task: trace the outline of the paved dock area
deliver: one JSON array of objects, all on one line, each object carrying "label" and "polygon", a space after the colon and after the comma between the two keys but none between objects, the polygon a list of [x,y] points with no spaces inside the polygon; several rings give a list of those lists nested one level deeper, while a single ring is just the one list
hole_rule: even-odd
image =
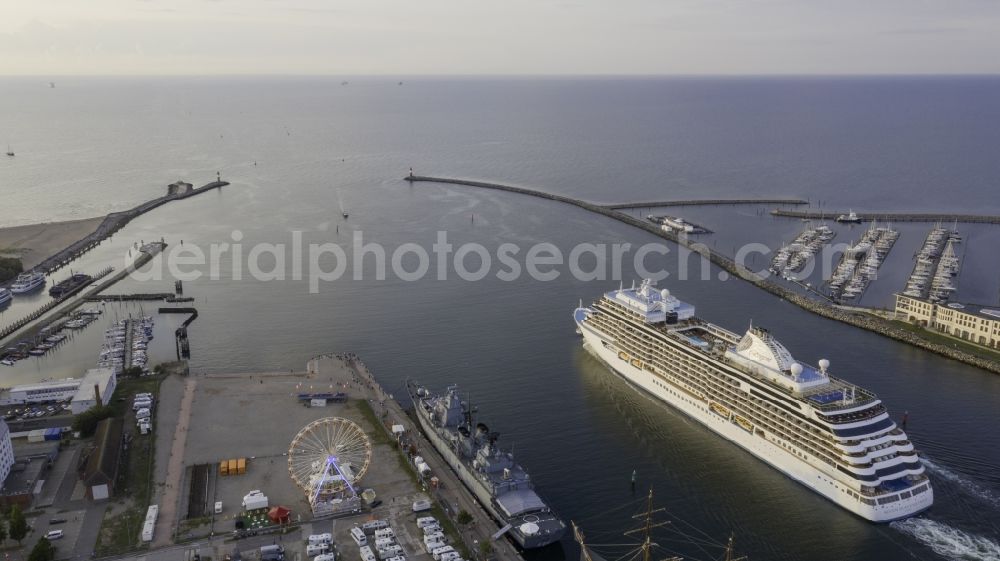
[{"label": "paved dock area", "polygon": [[333,356],[318,357],[309,362],[308,370],[321,381],[329,380],[335,384],[346,385],[349,395],[367,399],[372,405],[378,417],[388,426],[399,424],[403,426],[416,444],[418,454],[422,456],[432,469],[433,474],[442,481],[435,498],[443,503],[443,508],[453,517],[463,510],[471,514],[474,521],[460,532],[470,553],[478,556],[479,544],[485,541],[493,545],[492,558],[511,561],[521,560],[521,556],[507,539],[492,540],[492,535],[499,530],[498,525],[465,488],[456,475],[421,433],[417,425],[394,398],[383,390],[374,375],[358,357],[348,355],[344,358]]},{"label": "paved dock area", "polygon": [[[400,406],[381,390],[371,373],[357,357],[331,355],[310,361],[306,371],[172,376],[161,385],[156,422],[157,456],[153,503],[161,505],[152,549],[124,557],[154,561],[182,558],[192,549],[218,560],[238,549],[245,559],[257,559],[257,547],[274,543],[285,546],[288,561],[307,561],[304,548],[309,534],[331,532],[343,559],[359,559],[359,548],[349,537],[350,528],[375,518],[389,521],[409,561],[433,561],[423,549],[422,532],[416,527],[412,501],[432,495],[445,503],[441,506],[454,517],[462,509],[473,515],[475,521],[458,531],[471,559],[480,559],[479,542],[489,540],[498,527],[480,507],[422,436],[416,437],[417,446],[443,484],[439,495],[422,488],[392,439],[378,423],[402,424],[415,435],[417,428]],[[287,453],[293,437],[306,425],[323,417],[342,417],[357,423],[372,440],[371,465],[358,487],[373,490],[381,504],[344,518],[313,520],[305,492],[296,486],[289,475]],[[257,535],[233,541],[236,517],[242,512],[242,496],[258,488],[268,497],[270,506],[286,506],[300,527],[286,534]],[[223,512],[187,520],[192,469],[200,465],[209,467],[208,511],[217,500],[223,503]],[[298,400],[299,392],[347,392],[349,400],[311,408]],[[219,476],[218,462],[232,458],[247,458],[246,474],[231,476]],[[520,555],[507,540],[495,541],[491,559],[521,561]]]}]

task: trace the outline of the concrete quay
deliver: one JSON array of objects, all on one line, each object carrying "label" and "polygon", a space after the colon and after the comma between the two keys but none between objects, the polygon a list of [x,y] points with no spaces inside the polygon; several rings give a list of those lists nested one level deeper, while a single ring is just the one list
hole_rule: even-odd
[{"label": "concrete quay", "polygon": [[867,313],[845,310],[808,297],[748,269],[731,258],[713,250],[705,244],[691,240],[687,236],[665,231],[650,223],[611,208],[561,195],[525,188],[472,180],[411,175],[403,179],[410,182],[432,182],[493,189],[523,194],[570,204],[608,217],[643,230],[701,255],[723,270],[806,310],[826,318],[852,325],[991,372],[1000,374],[1000,361],[987,359],[948,345],[933,341],[896,325],[890,320]]},{"label": "concrete quay", "polygon": [[622,209],[652,207],[691,206],[714,205],[756,205],[765,204],[788,205],[806,205],[810,202],[802,199],[764,198],[745,198],[743,199],[701,199],[679,200],[650,201],[627,203],[617,203],[603,206],[612,209]]},{"label": "concrete quay", "polygon": [[[939,213],[856,213],[857,217],[862,221],[878,220],[882,221],[903,222],[981,223],[994,224],[1000,224],[1000,216]],[[847,212],[840,213],[832,211],[803,211],[780,209],[773,209],[770,214],[781,217],[807,219],[823,219],[832,220],[841,215],[847,215]]]},{"label": "concrete quay", "polygon": [[[492,552],[489,558],[501,561],[524,561],[517,549],[506,539],[493,540],[492,535],[499,530],[499,526],[482,507],[423,434],[417,424],[404,410],[401,404],[390,394],[385,391],[365,364],[355,355],[349,353],[342,355],[326,355],[314,358],[307,363],[307,371],[321,381],[331,380],[336,384],[345,384],[351,397],[358,395],[370,403],[385,430],[389,431],[392,425],[402,425],[410,439],[440,482],[439,490],[429,493],[442,507],[460,533],[472,559],[483,559],[478,544],[485,542],[492,543]],[[343,361],[353,373],[352,379],[339,379],[331,375],[339,361]],[[472,515],[473,522],[463,527],[454,520],[462,509]]]}]

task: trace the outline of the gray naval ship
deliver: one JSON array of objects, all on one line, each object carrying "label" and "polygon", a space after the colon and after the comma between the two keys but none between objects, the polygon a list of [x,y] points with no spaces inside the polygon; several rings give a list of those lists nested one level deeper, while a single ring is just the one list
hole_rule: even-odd
[{"label": "gray naval ship", "polygon": [[432,396],[422,387],[410,381],[406,385],[416,408],[416,415],[426,436],[477,499],[501,525],[495,537],[508,533],[521,547],[527,549],[543,547],[559,540],[566,531],[566,525],[537,494],[528,473],[514,461],[512,453],[503,451],[495,444],[500,434],[490,431],[484,423],[477,423],[473,427],[472,412],[467,403],[461,400],[456,386],[450,386],[444,395]]}]

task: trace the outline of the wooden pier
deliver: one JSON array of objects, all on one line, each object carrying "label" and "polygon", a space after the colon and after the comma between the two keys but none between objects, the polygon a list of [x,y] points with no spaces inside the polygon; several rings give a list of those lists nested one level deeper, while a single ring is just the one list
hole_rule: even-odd
[{"label": "wooden pier", "polygon": [[[573,205],[608,217],[643,230],[699,254],[721,269],[806,310],[821,316],[874,332],[896,340],[996,373],[1000,374],[1000,361],[991,360],[923,337],[916,333],[905,329],[882,317],[870,314],[841,309],[809,297],[753,271],[729,257],[713,250],[705,244],[691,240],[688,236],[665,231],[650,223],[606,206],[564,196],[526,188],[473,180],[409,175],[403,179],[410,182],[432,182],[500,190],[528,195]],[[938,220],[955,220],[941,216]],[[829,218],[828,212],[821,215]]]},{"label": "wooden pier", "polygon": [[[957,214],[918,213],[870,213],[855,213],[859,220],[867,222],[873,220],[897,222],[910,222],[975,223],[1000,224],[1000,216]],[[836,217],[849,214],[829,211],[818,212],[814,211],[802,211],[779,209],[775,209],[770,212],[773,216],[806,219],[823,219],[835,221]]]}]

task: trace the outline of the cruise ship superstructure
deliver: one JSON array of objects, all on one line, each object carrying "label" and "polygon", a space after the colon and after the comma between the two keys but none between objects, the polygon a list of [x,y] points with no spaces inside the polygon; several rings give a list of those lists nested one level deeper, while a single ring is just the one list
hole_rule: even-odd
[{"label": "cruise ship superstructure", "polygon": [[933,490],[912,443],[887,414],[886,408],[874,393],[829,375],[829,360],[819,360],[817,368],[795,360],[787,349],[764,328],[753,326],[742,336],[696,317],[694,306],[677,299],[666,290],[657,290],[649,280],[639,286],[610,291],[590,307],[578,307],[574,316],[585,346],[632,384],[675,407],[772,466],[844,508],[870,521],[883,522],[909,517],[932,506]]}]

